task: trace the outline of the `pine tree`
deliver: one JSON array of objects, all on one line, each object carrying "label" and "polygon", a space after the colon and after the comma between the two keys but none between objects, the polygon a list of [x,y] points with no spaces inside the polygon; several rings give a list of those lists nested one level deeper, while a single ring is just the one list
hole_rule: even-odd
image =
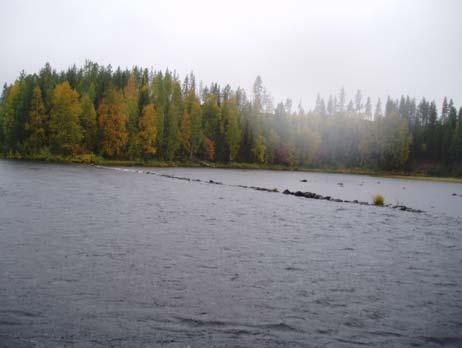
[{"label": "pine tree", "polygon": [[271,164],[276,163],[277,157],[277,150],[280,145],[280,138],[276,132],[273,128],[270,128],[267,138],[266,162]]},{"label": "pine tree", "polygon": [[157,143],[158,153],[161,158],[165,156],[166,141],[165,126],[165,116],[167,108],[168,100],[164,86],[164,77],[162,72],[158,72],[154,77],[152,84],[152,98],[153,102],[156,106],[157,122],[156,121],[157,135]]},{"label": "pine tree", "polygon": [[355,111],[355,107],[353,103],[354,102],[350,100],[350,102],[349,102],[347,107],[347,111],[349,114],[353,114]]},{"label": "pine tree", "polygon": [[97,140],[97,115],[93,103],[91,99],[88,95],[83,95],[81,99],[81,104],[82,112],[80,116],[80,123],[82,131],[83,139],[83,144],[86,150],[92,152],[96,152]]},{"label": "pine tree", "polygon": [[462,165],[462,108],[461,106],[458,113],[456,130],[454,135],[452,149],[451,153],[455,164]]},{"label": "pine tree", "polygon": [[181,121],[180,132],[180,139],[182,148],[185,154],[187,154],[191,159],[192,155],[192,151],[191,132],[192,132],[191,125],[191,118],[189,113],[185,111],[183,114]]},{"label": "pine tree", "polygon": [[443,133],[441,157],[445,163],[449,164],[456,160],[456,155],[455,144],[458,142],[455,140],[457,137],[457,111],[451,102],[448,106],[448,114],[446,123],[443,126]]},{"label": "pine tree", "polygon": [[346,95],[344,87],[342,87],[339,93],[338,106],[338,110],[341,114],[342,113],[346,110],[345,109]]},{"label": "pine tree", "polygon": [[127,109],[128,123],[128,130],[130,134],[130,139],[135,139],[138,129],[138,121],[140,113],[138,106],[138,102],[139,96],[138,91],[137,84],[134,72],[131,72],[126,85],[123,91],[125,99]]},{"label": "pine tree", "polygon": [[368,97],[365,106],[365,115],[367,120],[371,120],[372,118],[372,108],[371,101],[370,97]]},{"label": "pine tree", "polygon": [[378,120],[382,117],[383,117],[381,102],[380,97],[377,102],[374,114],[374,120]]},{"label": "pine tree", "polygon": [[241,137],[241,130],[238,121],[238,111],[237,104],[235,98],[231,98],[225,102],[222,107],[222,113],[224,121],[225,137],[228,149],[229,155],[228,161],[234,161],[238,153]]},{"label": "pine tree", "polygon": [[363,106],[362,103],[362,92],[359,90],[358,90],[355,96],[355,107],[354,111],[357,113],[361,113],[362,111]]},{"label": "pine tree", "polygon": [[[103,156],[124,159],[182,159],[198,157],[219,162],[234,161],[270,163],[309,166],[376,166],[380,168],[405,170],[411,166],[431,165],[457,174],[462,166],[462,111],[457,115],[452,99],[444,98],[440,118],[435,104],[424,99],[416,106],[416,100],[404,95],[397,99],[388,98],[383,112],[379,98],[373,119],[370,97],[362,104],[362,93],[358,90],[352,101],[345,105],[345,91],[343,87],[336,97],[329,96],[327,108],[322,97],[317,95],[314,111],[307,112],[300,106],[293,112],[290,99],[273,107],[272,100],[259,77],[255,80],[253,100],[248,100],[243,89],[233,90],[228,84],[223,88],[216,83],[199,87],[201,99],[196,94],[195,76],[191,73],[181,84],[177,74],[169,71],[151,73],[140,67],[129,69],[106,67],[87,61],[82,68],[73,67],[59,74],[48,64],[36,75],[22,73],[14,84],[4,87],[0,100],[0,151],[3,155],[16,158],[46,154],[49,148],[56,155],[75,155],[81,151],[98,153]],[[96,114],[95,105],[99,106]]]},{"label": "pine tree", "polygon": [[382,164],[385,169],[393,169],[402,168],[408,159],[409,153],[409,147],[411,139],[409,135],[407,122],[401,118],[397,112],[395,110],[379,121],[379,138]]},{"label": "pine tree", "polygon": [[198,99],[196,97],[191,105],[191,116],[190,114],[191,122],[191,139],[190,156],[190,160],[194,156],[192,155],[197,154],[202,145],[204,136],[203,137],[202,124],[202,113],[201,106]]},{"label": "pine tree", "polygon": [[331,95],[330,95],[328,100],[327,109],[327,113],[330,117],[331,116],[335,113],[335,104],[333,100]]},{"label": "pine tree", "polygon": [[443,124],[445,123],[447,118],[449,114],[449,106],[447,101],[447,97],[445,97],[443,101],[441,115],[441,123]]},{"label": "pine tree", "polygon": [[254,110],[253,110],[255,114],[258,114],[262,112],[263,104],[263,99],[264,89],[261,77],[257,76],[253,86],[253,91],[254,97],[253,106]]},{"label": "pine tree", "polygon": [[169,161],[174,159],[181,144],[180,135],[180,116],[182,112],[183,107],[182,102],[181,87],[178,81],[174,81],[172,85],[172,95],[167,114],[167,138],[166,157]]},{"label": "pine tree", "polygon": [[43,102],[41,90],[39,86],[36,86],[33,91],[28,120],[25,127],[28,134],[29,134],[26,142],[26,146],[27,152],[32,154],[40,152],[47,144],[48,129],[48,116],[45,112],[45,107]]}]

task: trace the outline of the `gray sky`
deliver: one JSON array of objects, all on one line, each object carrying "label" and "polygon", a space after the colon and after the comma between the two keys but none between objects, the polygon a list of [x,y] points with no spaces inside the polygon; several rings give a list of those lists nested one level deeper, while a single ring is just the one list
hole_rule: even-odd
[{"label": "gray sky", "polygon": [[439,107],[443,96],[452,97],[458,106],[462,103],[462,0],[424,0],[388,1],[376,0],[266,1],[236,0],[230,1],[206,0],[174,1],[54,0],[29,1],[19,0],[0,0],[0,81],[12,82],[23,68],[28,73],[36,72],[48,61],[58,70],[74,64],[81,65],[87,58],[104,65],[129,67],[138,65],[160,69],[175,69],[182,76],[192,70],[199,80],[244,87],[249,93],[256,75],[260,74],[265,85],[276,101],[290,96],[296,105],[300,99],[306,108],[312,108],[317,92],[326,97],[337,92],[342,85],[346,88],[348,100],[359,89],[373,98],[408,94],[419,98],[425,96],[436,100]]}]

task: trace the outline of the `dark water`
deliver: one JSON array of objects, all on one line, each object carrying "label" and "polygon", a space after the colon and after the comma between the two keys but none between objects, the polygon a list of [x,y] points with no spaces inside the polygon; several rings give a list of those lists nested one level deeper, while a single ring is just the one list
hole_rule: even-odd
[{"label": "dark water", "polygon": [[[462,235],[461,198],[449,195],[462,186],[452,186],[443,194],[440,184],[419,182],[421,204],[436,207],[428,213],[418,214],[388,209],[306,199],[275,193],[261,192],[234,187],[176,180],[163,177],[90,167],[0,161],[0,347],[351,347],[362,346],[385,347],[462,347]],[[269,172],[249,172],[181,169],[181,174],[235,183],[245,179],[269,187],[299,185],[300,173],[283,173],[276,181]],[[443,215],[441,204],[458,207]],[[351,176],[343,176],[344,190],[350,185]],[[396,181],[396,192],[402,189],[402,181]],[[434,199],[438,192],[445,199]],[[394,181],[388,178],[387,185],[392,186]]]}]

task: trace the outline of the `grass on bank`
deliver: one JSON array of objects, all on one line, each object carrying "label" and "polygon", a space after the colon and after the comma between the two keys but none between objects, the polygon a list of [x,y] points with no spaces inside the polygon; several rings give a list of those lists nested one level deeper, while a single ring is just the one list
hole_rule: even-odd
[{"label": "grass on bank", "polygon": [[4,157],[8,159],[19,159],[41,161],[60,163],[76,163],[115,166],[132,166],[155,167],[197,167],[220,168],[245,169],[252,170],[260,169],[265,170],[278,170],[323,173],[350,174],[364,175],[391,178],[418,180],[424,180],[440,182],[462,183],[462,177],[449,177],[431,176],[426,173],[416,172],[405,172],[385,171],[367,168],[318,168],[292,167],[284,165],[233,162],[225,163],[218,163],[199,160],[170,161],[162,160],[124,160],[106,159],[100,156],[93,154],[83,154],[72,156],[54,155],[47,151],[26,157],[16,153]]}]

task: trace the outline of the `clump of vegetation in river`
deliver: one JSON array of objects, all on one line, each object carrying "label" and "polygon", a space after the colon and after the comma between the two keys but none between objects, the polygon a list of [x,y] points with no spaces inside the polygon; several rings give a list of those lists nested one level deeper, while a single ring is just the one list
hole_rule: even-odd
[{"label": "clump of vegetation in river", "polygon": [[383,206],[384,204],[384,196],[383,196],[379,194],[378,194],[373,197],[373,203],[378,206]]},{"label": "clump of vegetation in river", "polygon": [[[337,96],[331,96],[326,100],[318,96],[314,109],[306,112],[300,105],[295,109],[290,99],[275,105],[263,85],[261,78],[257,77],[250,98],[241,87],[234,90],[228,85],[224,87],[214,83],[208,86],[197,84],[195,76],[191,72],[182,82],[176,73],[155,71],[139,68],[113,70],[111,66],[106,67],[87,61],[81,69],[74,66],[66,71],[57,72],[48,64],[36,74],[21,74],[15,82],[4,86],[0,96],[0,155],[10,158],[49,159],[68,159],[87,162],[105,161],[164,162],[181,163],[185,161],[226,165],[239,163],[243,166],[306,168],[357,168],[392,171],[414,171],[424,166],[430,166],[426,173],[440,176],[445,174],[462,175],[462,108],[457,109],[452,100],[445,98],[439,116],[436,103],[403,96],[398,100],[388,98],[383,109],[380,99],[375,105],[358,90],[352,98],[348,98],[343,87]],[[430,168],[440,168],[445,170],[431,172]]]}]

